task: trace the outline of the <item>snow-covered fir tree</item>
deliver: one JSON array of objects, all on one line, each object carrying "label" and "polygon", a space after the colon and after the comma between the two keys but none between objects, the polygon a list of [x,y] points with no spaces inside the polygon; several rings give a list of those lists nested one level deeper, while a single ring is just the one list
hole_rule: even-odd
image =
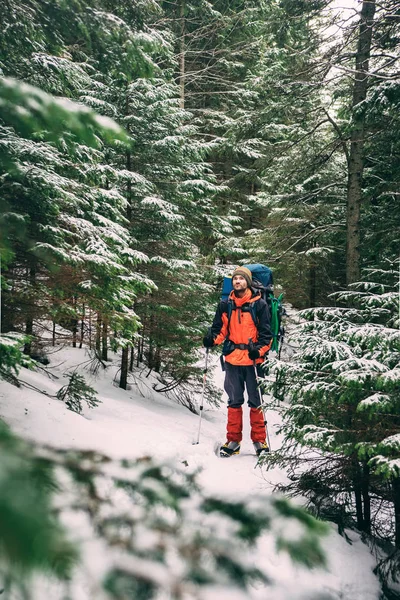
[{"label": "snow-covered fir tree", "polygon": [[399,549],[400,533],[399,508],[399,458],[400,413],[399,396],[400,374],[399,368],[400,350],[398,289],[398,272],[395,262],[391,269],[366,273],[366,279],[350,286],[349,290],[333,294],[337,306],[302,310],[293,342],[299,347],[294,362],[275,364],[276,380],[273,386],[275,396],[284,394],[288,404],[283,410],[286,422],[283,428],[285,441],[281,449],[272,459],[272,464],[288,464],[292,470],[293,481],[287,488],[305,495],[318,514],[335,518],[343,524],[354,518],[358,529],[391,540]]}]

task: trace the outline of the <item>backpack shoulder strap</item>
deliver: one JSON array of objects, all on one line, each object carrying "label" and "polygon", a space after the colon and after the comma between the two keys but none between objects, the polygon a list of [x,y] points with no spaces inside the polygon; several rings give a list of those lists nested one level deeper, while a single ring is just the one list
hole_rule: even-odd
[{"label": "backpack shoulder strap", "polygon": [[232,300],[228,298],[229,299],[224,299],[220,301],[220,307],[219,309],[221,313],[226,313],[228,317],[228,322],[232,314],[233,308],[233,302]]},{"label": "backpack shoulder strap", "polygon": [[227,311],[226,309],[228,321],[227,330],[227,339],[229,338],[230,334],[230,321],[234,307],[234,303],[232,299],[228,298],[227,303]]},{"label": "backpack shoulder strap", "polygon": [[252,317],[254,323],[257,328],[259,324],[259,315],[260,309],[262,305],[262,301],[263,301],[267,304],[268,304],[262,296],[257,301],[253,302],[250,306],[250,313]]},{"label": "backpack shoulder strap", "polygon": [[[254,302],[248,304],[248,310],[250,313],[252,318],[255,325],[258,326],[259,320],[259,315],[258,317],[260,306],[260,301],[264,298],[260,298]],[[235,308],[233,300],[229,299],[227,301],[223,301],[226,306],[226,311],[224,306],[223,312],[227,312],[228,322],[228,336],[229,334],[229,326],[232,313]]]},{"label": "backpack shoulder strap", "polygon": [[259,305],[259,300],[258,300],[255,302],[251,303],[250,308],[250,313],[254,323],[257,328],[259,321],[258,313]]}]

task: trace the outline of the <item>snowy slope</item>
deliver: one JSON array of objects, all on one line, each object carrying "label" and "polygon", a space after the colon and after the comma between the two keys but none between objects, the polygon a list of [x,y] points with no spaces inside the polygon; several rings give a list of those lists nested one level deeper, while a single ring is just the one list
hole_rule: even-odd
[{"label": "snowy slope", "polygon": [[[205,408],[203,419],[200,445],[191,444],[196,439],[199,417],[152,390],[150,380],[137,374],[130,391],[121,390],[112,383],[118,367],[113,364],[95,377],[83,368],[89,359],[85,350],[64,349],[52,355],[49,369],[59,379],[51,379],[42,372],[21,371],[20,378],[30,386],[18,389],[4,382],[0,382],[0,418],[7,422],[15,432],[23,437],[62,448],[70,447],[97,450],[114,458],[132,458],[148,455],[161,459],[172,457],[177,462],[202,469],[198,480],[207,491],[236,500],[252,494],[270,495],[271,483],[284,479],[286,474],[276,471],[265,474],[258,468],[254,468],[256,463],[248,433],[247,413],[245,412],[245,429],[241,455],[226,459],[219,459],[214,452],[216,442],[224,440],[226,409]],[[258,551],[273,578],[279,584],[273,600],[311,600],[315,598],[351,600],[379,600],[379,584],[372,572],[374,562],[368,550],[354,533],[348,532],[354,543],[350,545],[332,529],[332,533],[322,542],[328,554],[328,571],[318,570],[309,571],[293,565],[285,554],[276,552],[270,534],[262,536]],[[83,416],[71,412],[60,402],[32,389],[32,386],[53,396],[67,380],[62,375],[78,366],[89,384],[97,389],[102,402],[97,408],[85,411]],[[272,411],[268,416],[272,448],[280,444],[276,429],[280,417]],[[256,592],[260,599],[270,598],[270,591],[262,588]],[[218,370],[215,375],[217,383],[222,383],[222,375]],[[87,596],[81,595],[86,600],[92,600]]]}]

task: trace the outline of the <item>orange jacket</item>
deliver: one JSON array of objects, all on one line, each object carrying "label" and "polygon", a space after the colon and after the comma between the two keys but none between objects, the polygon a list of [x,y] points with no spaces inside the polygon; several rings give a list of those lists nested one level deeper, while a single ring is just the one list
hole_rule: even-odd
[{"label": "orange jacket", "polygon": [[[223,352],[226,361],[233,365],[244,366],[252,365],[253,361],[248,356],[249,337],[254,344],[254,347],[259,350],[261,359],[257,359],[256,363],[262,363],[265,355],[271,346],[272,340],[270,325],[270,315],[268,305],[261,297],[259,293],[248,288],[242,298],[237,298],[232,290],[228,299],[220,302],[215,315],[211,330],[214,338],[214,345],[218,345],[224,342]],[[254,303],[257,325],[256,325],[252,316],[251,307]],[[230,319],[227,318],[230,311],[231,313]],[[240,349],[234,345],[241,345]]]}]

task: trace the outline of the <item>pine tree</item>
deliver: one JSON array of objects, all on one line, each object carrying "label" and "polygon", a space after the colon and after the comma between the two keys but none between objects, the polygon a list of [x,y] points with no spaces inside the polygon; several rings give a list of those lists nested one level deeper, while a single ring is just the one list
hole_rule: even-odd
[{"label": "pine tree", "polygon": [[[302,491],[322,513],[342,519],[346,512],[355,517],[359,530],[380,535],[387,535],[387,521],[381,519],[378,503],[383,502],[389,512],[394,510],[394,529],[390,534],[398,548],[398,506],[397,491],[399,448],[399,374],[400,342],[396,270],[372,273],[367,281],[355,283],[348,290],[334,294],[339,306],[304,310],[300,314],[305,321],[300,324],[296,337],[299,348],[296,363],[278,364],[278,381],[283,384],[290,404],[285,411],[285,443],[276,460],[293,464],[293,488]],[[316,450],[310,453],[307,448]]]},{"label": "pine tree", "polygon": [[[132,248],[125,215],[126,201],[118,189],[118,182],[126,179],[115,169],[103,167],[111,147],[105,143],[112,138],[103,126],[104,139],[80,128],[80,138],[73,138],[75,131],[66,134],[54,128],[49,143],[25,142],[15,135],[13,151],[18,158],[17,170],[6,179],[5,198],[9,197],[10,213],[20,215],[29,225],[22,243],[15,247],[16,254],[7,276],[15,282],[12,302],[5,296],[7,312],[13,315],[13,321],[6,323],[7,328],[19,326],[13,306],[25,303],[25,333],[32,335],[34,318],[47,317],[49,304],[53,320],[71,323],[72,335],[75,344],[77,324],[80,315],[77,307],[83,304],[103,313],[115,331],[134,332],[139,324],[132,308],[138,289],[149,289],[143,278],[133,272],[138,262],[147,258]],[[139,42],[139,36],[121,21],[104,12],[93,10],[77,2],[77,13],[64,6],[57,12],[47,12],[47,7],[36,5],[33,13],[42,50],[39,54],[23,44],[25,38],[15,40],[7,70],[41,84],[48,91],[80,99],[85,93],[90,99],[90,89],[107,89],[103,74],[84,61],[83,48],[79,60],[75,52],[60,57],[60,48],[72,43],[71,30],[65,27],[69,19],[77,23],[76,32],[84,33],[84,43],[90,44],[90,35],[96,33],[96,52],[104,58],[114,43],[124,43],[127,48],[127,63],[133,63],[134,57],[141,56],[141,71],[148,69],[150,61],[141,48],[149,45],[149,40]],[[56,264],[62,272],[55,283],[48,269],[50,263]],[[22,63],[13,62],[15,47],[26,58]],[[12,132],[4,130],[3,143],[10,147]],[[24,186],[19,185],[19,199],[14,192],[15,178],[23,179]],[[12,28],[16,14],[11,12],[7,14]],[[50,22],[54,37],[47,35],[46,28]],[[104,103],[100,104],[112,113],[112,105]],[[22,298],[15,294],[16,287],[22,290]],[[113,73],[113,64],[102,65]],[[29,342],[24,351],[31,353]],[[59,287],[61,281],[66,281],[68,285]],[[24,18],[23,27],[30,27]],[[35,207],[30,200],[32,195],[35,199]],[[12,117],[5,115],[13,125]],[[5,45],[11,44],[6,36]],[[91,116],[86,123],[91,126]]]},{"label": "pine tree", "polygon": [[[0,159],[4,170],[2,185],[4,203],[2,209],[2,245],[3,265],[8,269],[6,276],[7,285],[3,294],[3,331],[17,327],[21,320],[25,320],[25,331],[29,336],[32,332],[33,314],[47,314],[46,300],[50,292],[47,283],[51,278],[48,267],[54,260],[61,266],[65,261],[82,263],[82,252],[76,247],[77,233],[67,226],[74,217],[74,212],[82,203],[76,193],[84,187],[77,180],[64,178],[57,171],[62,162],[62,155],[51,142],[63,123],[63,132],[69,127],[70,134],[76,136],[82,135],[90,144],[99,145],[95,132],[119,136],[122,141],[127,139],[112,123],[103,122],[91,112],[56,100],[35,88],[23,85],[13,80],[1,80],[1,86],[3,127]],[[34,138],[36,128],[46,128],[50,130],[49,141],[36,142],[19,136],[16,132]],[[36,279],[39,273],[46,273],[46,278]],[[71,142],[74,150],[77,142]],[[14,131],[6,126],[13,125]],[[10,224],[16,223],[11,229]]]},{"label": "pine tree", "polygon": [[89,408],[93,408],[98,405],[99,401],[96,397],[97,393],[91,386],[87,385],[83,376],[76,372],[68,373],[69,382],[57,392],[57,398],[65,403],[69,409],[80,414],[82,411],[82,400],[84,400]]}]

